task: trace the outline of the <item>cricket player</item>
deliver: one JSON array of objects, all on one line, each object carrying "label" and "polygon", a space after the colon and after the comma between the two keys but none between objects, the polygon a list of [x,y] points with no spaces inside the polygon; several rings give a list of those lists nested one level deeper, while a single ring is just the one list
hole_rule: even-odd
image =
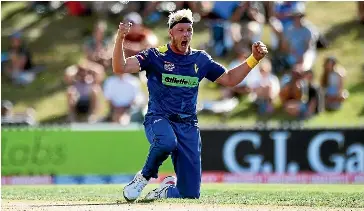
[{"label": "cricket player", "polygon": [[177,178],[169,176],[164,179],[158,188],[154,189],[146,195],[145,199],[150,200],[162,198],[191,198],[198,199],[200,195],[201,173],[201,141],[196,109],[198,90],[200,81],[205,78],[222,85],[232,87],[240,83],[268,52],[266,46],[261,42],[254,43],[252,47],[252,54],[239,66],[228,71],[221,65],[213,60],[205,51],[192,49],[190,45],[193,34],[193,21],[192,12],[188,9],[183,9],[170,14],[168,22],[170,42],[160,47],[145,50],[132,57],[125,58],[124,51],[124,39],[132,24],[120,23],[113,53],[112,65],[114,74],[146,72],[149,95],[148,111],[144,123],[146,136],[150,144],[149,152],[143,169],[135,175],[134,179],[124,187],[123,192],[124,198],[128,201],[133,201],[137,199],[151,178],[158,178],[158,169],[167,158],[171,156]]}]

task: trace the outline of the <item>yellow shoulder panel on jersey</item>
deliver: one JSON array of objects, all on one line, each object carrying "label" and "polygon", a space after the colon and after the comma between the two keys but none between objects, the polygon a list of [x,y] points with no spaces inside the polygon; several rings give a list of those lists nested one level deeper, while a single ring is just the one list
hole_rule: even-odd
[{"label": "yellow shoulder panel on jersey", "polygon": [[167,52],[168,48],[166,43],[165,45],[160,46],[156,48],[160,53],[163,53]]}]

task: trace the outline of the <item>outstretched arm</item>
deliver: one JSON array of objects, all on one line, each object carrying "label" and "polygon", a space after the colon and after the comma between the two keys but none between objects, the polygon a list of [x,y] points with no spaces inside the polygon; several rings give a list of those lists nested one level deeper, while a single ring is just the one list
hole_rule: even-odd
[{"label": "outstretched arm", "polygon": [[125,58],[124,49],[124,40],[126,35],[129,31],[131,26],[131,23],[127,24],[123,23],[120,23],[117,35],[115,42],[112,61],[113,72],[116,74],[129,73],[137,73],[140,69],[140,65],[138,59],[134,56],[127,58]]},{"label": "outstretched arm", "polygon": [[[242,81],[244,80],[244,79],[252,69],[254,67],[250,67],[247,63],[247,61],[244,61],[243,63],[236,67],[226,72],[217,79],[216,82],[224,86],[233,87],[234,87]],[[258,61],[254,60],[257,61],[254,63],[258,63]]]},{"label": "outstretched arm", "polygon": [[247,58],[242,64],[228,71],[219,77],[216,81],[218,83],[225,86],[233,87],[240,83],[248,74],[258,63],[268,52],[267,47],[261,42],[257,42],[252,45],[252,55]]}]

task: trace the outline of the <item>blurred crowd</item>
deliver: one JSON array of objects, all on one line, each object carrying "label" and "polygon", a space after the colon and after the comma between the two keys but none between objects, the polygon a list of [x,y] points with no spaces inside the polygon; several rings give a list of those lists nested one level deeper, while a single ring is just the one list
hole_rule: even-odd
[{"label": "blurred crowd", "polygon": [[[313,67],[316,61],[318,48],[328,48],[328,42],[315,25],[306,18],[306,7],[305,2],[289,1],[291,2],[217,2],[209,7],[197,7],[201,8],[212,8],[203,17],[208,17],[211,31],[211,39],[205,46],[212,55],[219,57],[225,56],[229,52],[234,52],[236,58],[229,64],[229,69],[238,65],[250,55],[250,47],[252,43],[262,39],[264,25],[269,25],[271,42],[270,49],[270,56],[262,60],[259,65],[250,72],[246,79],[233,88],[221,87],[221,96],[219,100],[201,102],[200,112],[228,113],[237,107],[242,96],[246,96],[259,115],[268,115],[274,113],[277,108],[283,108],[284,112],[298,120],[309,118],[323,110],[338,110],[348,96],[348,91],[344,89],[345,69],[340,64],[336,57],[327,57],[322,65],[322,70],[314,71]],[[320,83],[316,85],[314,76],[316,72],[321,72]]]},{"label": "blurred crowd", "polygon": [[[315,24],[306,19],[306,2],[291,1],[287,2],[182,2],[78,2],[32,2],[28,5],[38,13],[53,12],[62,8],[68,15],[77,16],[95,15],[101,20],[95,23],[93,31],[83,44],[83,56],[78,64],[72,64],[64,70],[64,82],[67,86],[68,122],[112,122],[124,125],[142,121],[147,107],[147,97],[143,89],[146,82],[145,73],[116,75],[110,74],[112,53],[115,36],[106,36],[108,18],[117,18],[134,24],[126,38],[125,47],[126,56],[131,56],[144,49],[161,45],[159,39],[148,26],[166,20],[169,12],[184,8],[190,8],[194,15],[195,22],[201,22],[210,29],[210,39],[198,47],[207,51],[215,57],[223,57],[229,54],[236,56],[227,68],[232,68],[244,61],[250,54],[252,43],[262,39],[264,25],[269,26],[271,43],[270,48],[270,57],[263,59],[240,84],[233,88],[220,88],[222,97],[218,100],[201,102],[199,112],[228,113],[238,105],[241,96],[247,96],[259,115],[273,114],[279,104],[287,114],[300,119],[308,118],[324,110],[338,110],[349,94],[344,88],[346,70],[335,57],[327,57],[319,70],[313,70],[318,48],[328,48],[328,43]],[[27,46],[21,32],[16,32],[9,37],[10,47],[6,52],[2,52],[2,74],[16,85],[25,86],[32,83],[39,73],[46,69],[40,64],[33,64],[31,50]],[[2,122],[11,122],[14,115],[11,111],[12,105],[10,101],[3,101],[2,106]],[[358,6],[359,22],[364,24],[364,3],[359,1]],[[108,111],[106,116],[99,115],[103,98],[107,101]],[[320,72],[319,76],[313,74]]]},{"label": "blurred crowd", "polygon": [[[95,26],[92,36],[86,40],[83,47],[84,51],[84,58],[77,64],[68,67],[65,71],[65,81],[68,86],[67,93],[67,99],[69,111],[69,122],[87,122],[91,123],[100,122],[111,122],[123,125],[127,125],[131,122],[141,122],[146,108],[146,96],[142,90],[142,75],[127,74],[106,76],[107,70],[111,68],[111,60],[115,36],[108,39],[105,35],[107,24],[100,20]],[[133,23],[133,26],[125,39],[125,53],[126,57],[132,56],[142,50],[152,47],[157,47],[158,39],[152,31],[143,25],[143,18],[136,12],[130,12],[123,17],[123,21]],[[105,117],[100,116],[100,104],[102,100],[102,95],[106,101],[109,113]]]}]

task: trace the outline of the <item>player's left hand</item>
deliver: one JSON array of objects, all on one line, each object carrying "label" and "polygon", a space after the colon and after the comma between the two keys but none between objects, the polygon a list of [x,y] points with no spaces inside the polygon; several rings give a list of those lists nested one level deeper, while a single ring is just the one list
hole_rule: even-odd
[{"label": "player's left hand", "polygon": [[255,42],[252,46],[252,53],[255,59],[259,61],[260,60],[265,57],[266,54],[268,54],[268,51],[266,46],[263,42],[259,41],[257,42]]}]

